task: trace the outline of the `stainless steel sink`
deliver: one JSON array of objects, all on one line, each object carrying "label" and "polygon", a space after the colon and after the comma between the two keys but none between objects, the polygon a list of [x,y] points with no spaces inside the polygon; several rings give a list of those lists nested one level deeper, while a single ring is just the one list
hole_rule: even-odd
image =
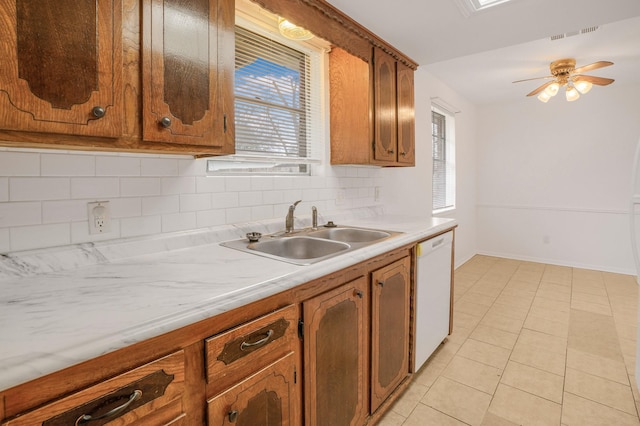
[{"label": "stainless steel sink", "polygon": [[310,228],[294,231],[294,233],[278,233],[262,237],[259,242],[250,242],[247,238],[219,243],[223,246],[258,255],[300,265],[307,265],[315,263],[368,246],[400,234],[396,232],[362,228],[339,226],[341,227],[327,227],[316,230]]},{"label": "stainless steel sink", "polygon": [[326,228],[321,230],[311,232],[307,235],[318,238],[322,238],[350,243],[372,242],[389,237],[391,234],[384,231],[356,228]]},{"label": "stainless steel sink", "polygon": [[253,243],[248,245],[248,249],[290,259],[314,259],[337,253],[351,248],[348,244],[341,242],[324,239],[304,237],[305,236],[296,236],[292,237],[274,239]]}]

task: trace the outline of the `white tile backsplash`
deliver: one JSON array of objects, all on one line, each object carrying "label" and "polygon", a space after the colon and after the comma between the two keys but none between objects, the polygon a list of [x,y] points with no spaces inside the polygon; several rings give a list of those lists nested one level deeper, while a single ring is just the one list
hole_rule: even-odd
[{"label": "white tile backsplash", "polygon": [[196,216],[195,212],[189,212],[185,213],[181,213],[162,215],[162,232],[168,232],[183,231],[197,228],[196,227]]},{"label": "white tile backsplash", "polygon": [[192,193],[196,192],[196,177],[171,177],[167,178],[161,178],[161,191],[163,195],[178,194]]},{"label": "white tile backsplash", "polygon": [[10,201],[26,201],[45,200],[70,199],[70,178],[17,177],[11,178],[9,183]]},{"label": "white tile backsplash", "polygon": [[64,223],[62,224],[55,224],[15,227],[10,229],[11,245],[11,249],[17,251],[56,246],[67,245],[71,243],[70,223]]},{"label": "white tile backsplash", "polygon": [[95,176],[95,156],[85,155],[80,155],[72,156],[64,154],[42,154],[41,159],[41,176]]},{"label": "white tile backsplash", "polygon": [[9,228],[0,228],[0,253],[9,252],[11,249]]},{"label": "white tile backsplash", "polygon": [[[282,227],[290,204],[299,199],[303,200],[296,210],[296,220],[310,221],[311,206],[316,205],[320,214],[353,208],[381,205],[374,198],[374,187],[384,185],[377,168],[352,166],[314,167],[318,175],[294,177],[286,176],[257,176],[253,177],[221,176],[210,177],[206,175],[206,159],[193,159],[182,156],[169,156],[138,154],[98,153],[4,148],[0,150],[0,253],[68,244],[138,236],[271,219],[282,220]],[[111,233],[89,236],[86,203],[98,200],[109,200],[111,209]],[[344,199],[336,204],[338,190],[343,191]]]},{"label": "white tile backsplash", "polygon": [[141,176],[178,176],[179,170],[178,160],[176,159],[145,158],[141,160]]},{"label": "white tile backsplash", "polygon": [[9,199],[9,179],[7,178],[0,177],[0,202],[8,201]]},{"label": "white tile backsplash", "polygon": [[178,213],[180,210],[180,195],[170,195],[168,196],[146,197],[142,198],[142,215],[146,216],[163,214]]},{"label": "white tile backsplash", "polygon": [[0,229],[27,225],[42,224],[42,209],[41,202],[4,202],[0,204]]},{"label": "white tile backsplash", "polygon": [[40,156],[38,153],[26,152],[15,152],[3,150],[4,151],[0,151],[0,174],[3,176],[40,176]]},{"label": "white tile backsplash", "polygon": [[140,217],[132,218],[125,218],[120,220],[120,237],[129,237],[145,235],[158,234],[162,233],[161,222],[161,216],[157,215],[157,216]]},{"label": "white tile backsplash", "polygon": [[104,200],[120,196],[120,179],[113,177],[90,177],[86,178],[71,178],[71,198],[76,199],[85,199]]},{"label": "white tile backsplash", "polygon": [[135,158],[116,156],[96,156],[96,176],[141,176],[141,161],[139,158]]},{"label": "white tile backsplash", "polygon": [[120,188],[121,196],[154,196],[162,194],[161,185],[161,179],[157,177],[141,177],[137,178],[122,178],[120,181]]},{"label": "white tile backsplash", "polygon": [[58,223],[82,221],[87,221],[88,210],[87,201],[81,200],[65,200],[61,201],[42,201],[42,222],[46,224],[49,223]]}]

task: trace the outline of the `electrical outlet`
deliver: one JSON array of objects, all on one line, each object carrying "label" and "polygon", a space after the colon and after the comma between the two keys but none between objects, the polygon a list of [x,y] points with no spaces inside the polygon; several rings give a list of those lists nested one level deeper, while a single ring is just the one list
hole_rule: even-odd
[{"label": "electrical outlet", "polygon": [[346,192],[345,189],[338,189],[336,196],[335,202],[336,206],[340,206],[344,205],[346,196]]},{"label": "electrical outlet", "polygon": [[374,201],[380,201],[381,195],[381,187],[377,186],[374,189]]},{"label": "electrical outlet", "polygon": [[108,201],[100,201],[96,202],[92,202],[88,203],[88,212],[89,234],[102,234],[110,232],[111,221],[110,210]]}]

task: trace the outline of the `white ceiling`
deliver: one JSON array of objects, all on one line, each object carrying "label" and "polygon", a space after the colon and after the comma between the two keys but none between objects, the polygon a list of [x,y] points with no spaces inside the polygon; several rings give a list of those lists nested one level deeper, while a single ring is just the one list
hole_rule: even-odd
[{"label": "white ceiling", "polygon": [[[616,85],[640,84],[640,0],[514,0],[466,18],[454,0],[328,0],[335,6],[419,63],[425,69],[471,101],[477,104],[524,99],[524,95],[542,84],[544,80],[511,84],[515,80],[549,75],[549,63],[557,59],[568,57],[575,58],[579,67],[602,59],[614,62],[613,66],[593,71],[585,74],[614,78]],[[596,31],[551,41],[549,36],[577,31],[591,26],[599,26]]]}]

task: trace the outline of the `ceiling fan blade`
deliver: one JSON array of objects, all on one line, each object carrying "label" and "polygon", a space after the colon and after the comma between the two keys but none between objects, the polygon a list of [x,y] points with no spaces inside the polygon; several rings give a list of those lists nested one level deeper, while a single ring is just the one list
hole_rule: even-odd
[{"label": "ceiling fan blade", "polygon": [[555,82],[555,80],[546,83],[540,86],[536,89],[525,96],[533,96],[539,93],[544,90],[544,89],[550,85]]},{"label": "ceiling fan blade", "polygon": [[613,65],[613,62],[605,61],[600,61],[590,64],[577,68],[572,72],[575,74],[577,74],[609,66]]},{"label": "ceiling fan blade", "polygon": [[526,79],[514,81],[511,83],[516,83],[528,81],[543,79],[554,78],[553,76],[545,76],[543,77],[539,77]]},{"label": "ceiling fan blade", "polygon": [[592,76],[583,75],[573,76],[574,81],[585,81],[590,82],[597,85],[603,86],[608,85],[614,82],[615,81],[614,79]]}]

